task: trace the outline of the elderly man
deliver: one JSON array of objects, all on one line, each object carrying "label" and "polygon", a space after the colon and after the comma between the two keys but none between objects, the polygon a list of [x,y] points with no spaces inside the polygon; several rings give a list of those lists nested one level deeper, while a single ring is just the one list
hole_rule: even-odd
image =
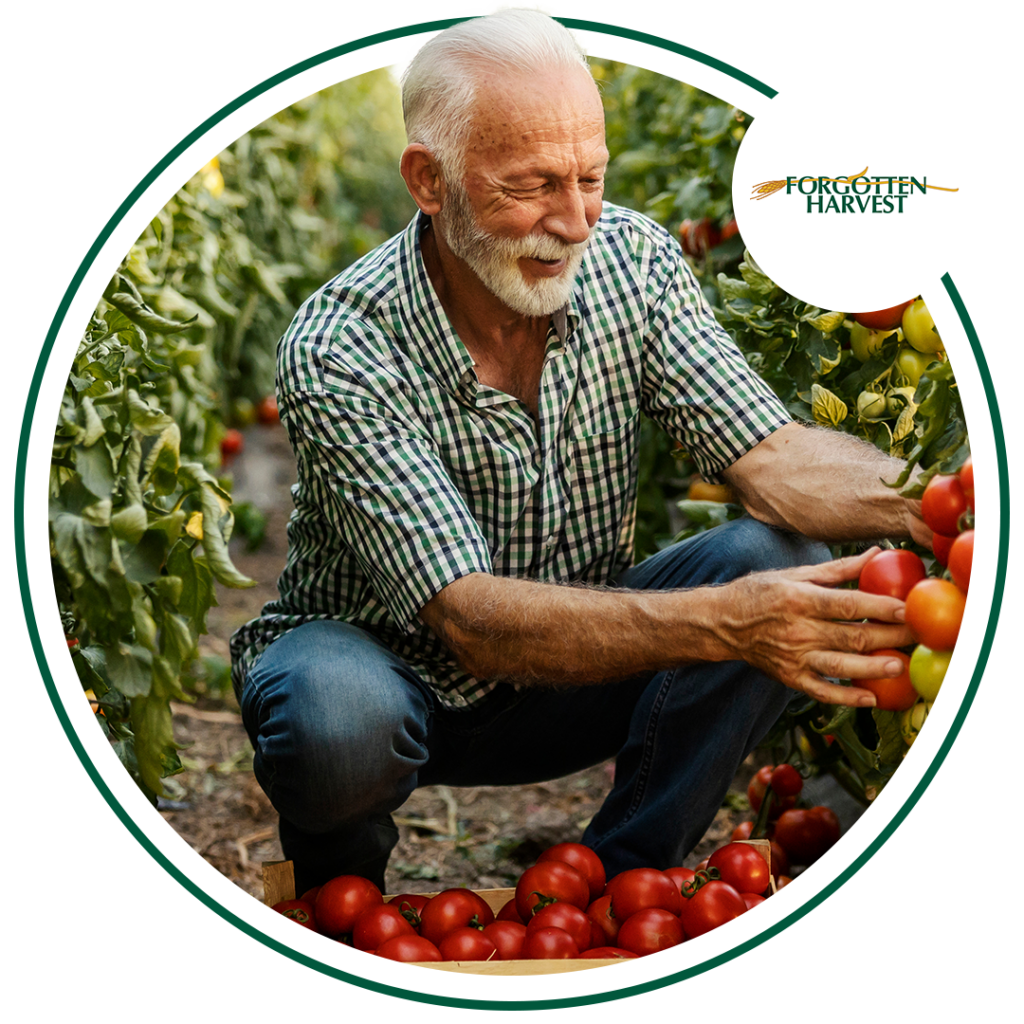
[{"label": "elderly man", "polygon": [[[848,437],[795,424],[714,321],[676,243],[654,222],[601,201],[607,153],[599,93],[569,32],[539,13],[512,11],[461,24],[426,43],[405,75],[403,95],[409,141],[400,169],[420,212],[407,229],[328,283],[301,308],[279,349],[279,400],[299,471],[280,597],[234,637],[236,688],[255,751],[255,773],[281,815],[281,837],[301,890],[340,873],[362,873],[380,884],[397,832],[390,815],[418,785],[518,784],[560,776],[616,756],[614,787],[583,836],[614,873],[632,866],[678,864],[708,827],[737,767],[798,690],[827,701],[869,707],[872,694],[830,680],[890,674],[890,660],[869,653],[909,642],[899,601],[833,588],[856,577],[866,556],[832,562],[821,540],[927,534],[912,505],[879,482],[901,466]],[[705,476],[730,482],[751,515],[631,566],[639,418],[643,412],[684,443]]]}]

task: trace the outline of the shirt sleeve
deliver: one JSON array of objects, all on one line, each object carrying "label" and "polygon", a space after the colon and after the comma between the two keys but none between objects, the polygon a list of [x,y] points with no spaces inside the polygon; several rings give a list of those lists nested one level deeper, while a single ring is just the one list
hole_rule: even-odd
[{"label": "shirt sleeve", "polygon": [[751,369],[735,343],[715,319],[679,247],[666,235],[652,258],[647,286],[650,313],[644,341],[645,353],[644,411],[687,449],[703,477],[716,482],[720,473],[771,433],[792,420],[790,414],[769,386]]},{"label": "shirt sleeve", "polygon": [[296,454],[304,499],[314,504],[326,528],[336,531],[355,557],[363,573],[399,629],[410,633],[421,626],[417,615],[424,605],[449,583],[469,573],[493,571],[487,541],[449,475],[427,430],[412,416],[384,400],[371,380],[355,375],[343,383],[335,373],[329,387],[305,388],[284,393],[282,415]]}]

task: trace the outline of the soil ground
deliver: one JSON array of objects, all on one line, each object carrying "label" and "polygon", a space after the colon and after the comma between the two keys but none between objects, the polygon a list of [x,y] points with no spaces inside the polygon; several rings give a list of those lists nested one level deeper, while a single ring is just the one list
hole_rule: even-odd
[{"label": "soil ground", "polygon": [[[547,845],[577,839],[610,788],[613,765],[609,762],[562,779],[520,787],[421,787],[395,815],[401,836],[390,862],[386,880],[389,892],[427,892],[450,887],[496,888],[509,886]],[[230,687],[198,696],[194,704],[175,704],[174,726],[186,770],[166,781],[167,794],[160,802],[160,814],[191,847],[227,877],[258,899],[263,897],[261,863],[283,858],[277,835],[277,816],[252,774],[252,752]],[[251,553],[238,536],[231,543],[235,565],[258,584],[247,590],[218,589],[219,605],[208,615],[209,634],[201,639],[201,655],[227,663],[229,635],[277,594],[276,581],[286,556],[286,524],[292,508],[290,486],[295,478],[293,458],[282,428],[256,426],[246,431],[244,450],[232,467],[235,502],[249,502],[268,518],[264,542]],[[691,868],[727,838],[737,823],[750,817],[745,795],[748,781],[760,763],[756,753],[739,769],[726,802],[702,841],[685,861]],[[856,819],[858,807],[825,780],[815,780],[819,789],[811,799],[831,805],[846,828]]]}]

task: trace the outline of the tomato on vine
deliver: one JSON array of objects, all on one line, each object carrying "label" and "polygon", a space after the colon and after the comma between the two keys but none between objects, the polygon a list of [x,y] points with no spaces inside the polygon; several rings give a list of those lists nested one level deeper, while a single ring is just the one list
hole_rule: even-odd
[{"label": "tomato on vine", "polygon": [[868,690],[876,696],[876,707],[881,710],[896,711],[903,711],[912,706],[917,699],[918,695],[911,682],[909,670],[910,658],[903,652],[891,648],[872,652],[875,657],[886,656],[902,663],[903,669],[897,676],[881,677],[857,681],[857,686]]},{"label": "tomato on vine", "polygon": [[948,567],[956,586],[966,594],[968,591],[973,560],[974,530],[970,529],[960,533],[951,546],[948,559]]},{"label": "tomato on vine", "polygon": [[952,650],[956,643],[965,607],[965,596],[954,583],[938,578],[929,578],[917,583],[906,599],[905,616],[906,624],[919,642],[934,650],[945,651]]},{"label": "tomato on vine", "polygon": [[717,870],[722,881],[726,882],[739,892],[762,893],[769,887],[771,875],[768,863],[755,847],[745,843],[730,843],[714,851],[708,862],[708,871]]},{"label": "tomato on vine", "polygon": [[928,481],[921,499],[921,513],[925,523],[933,532],[954,538],[960,531],[960,518],[967,509],[967,502],[958,476],[954,474],[937,474]]},{"label": "tomato on vine", "polygon": [[858,589],[864,592],[876,595],[893,597],[904,601],[914,585],[926,577],[926,570],[922,559],[912,551],[901,549],[882,550],[870,559],[862,568],[858,582]]}]

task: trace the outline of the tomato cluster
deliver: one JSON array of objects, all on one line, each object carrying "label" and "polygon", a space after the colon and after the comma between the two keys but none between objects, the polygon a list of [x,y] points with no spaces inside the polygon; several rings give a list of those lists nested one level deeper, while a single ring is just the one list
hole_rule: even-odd
[{"label": "tomato cluster", "polygon": [[[562,843],[548,849],[520,876],[513,895],[496,913],[480,895],[466,888],[449,889],[432,896],[405,893],[385,899],[374,883],[355,875],[340,876],[294,900],[282,901],[273,908],[304,926],[378,956],[406,962],[551,959],[624,959],[648,955],[694,938],[734,918],[771,895],[775,887],[768,861],[752,843],[733,841],[719,848],[695,870],[679,867],[664,871],[644,867],[627,870],[606,881],[605,869],[597,853],[580,843]],[[780,846],[778,856],[788,869],[788,861]]]},{"label": "tomato cluster", "polygon": [[875,693],[877,708],[902,712],[901,730],[908,744],[913,742],[941,685],[959,634],[969,585],[973,558],[974,481],[972,460],[969,456],[957,473],[932,475],[921,498],[921,514],[926,526],[931,529],[936,570],[947,569],[942,575],[929,575],[923,560],[911,551],[898,549],[879,552],[863,569],[857,586],[863,591],[895,597],[905,602],[905,620],[917,643],[908,652],[887,650],[878,652],[900,659],[904,668],[897,677],[856,682]]}]

